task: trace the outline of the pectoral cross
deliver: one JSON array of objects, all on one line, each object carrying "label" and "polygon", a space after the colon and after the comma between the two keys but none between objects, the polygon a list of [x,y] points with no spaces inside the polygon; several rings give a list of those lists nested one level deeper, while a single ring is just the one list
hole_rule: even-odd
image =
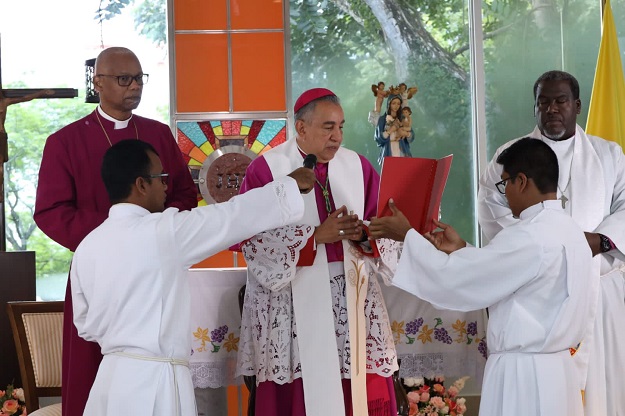
[{"label": "pectoral cross", "polygon": [[569,200],[563,193],[558,199],[560,200],[562,204],[562,208],[565,209],[566,207],[566,202],[570,201]]},{"label": "pectoral cross", "polygon": [[8,138],[7,133],[4,127],[4,123],[7,115],[7,111],[9,106],[39,98],[73,98],[78,96],[77,89],[66,88],[56,89],[52,88],[48,89],[2,89],[1,66],[1,44],[0,46],[0,252],[6,251],[5,217],[4,196],[4,163],[9,160],[8,153]]}]

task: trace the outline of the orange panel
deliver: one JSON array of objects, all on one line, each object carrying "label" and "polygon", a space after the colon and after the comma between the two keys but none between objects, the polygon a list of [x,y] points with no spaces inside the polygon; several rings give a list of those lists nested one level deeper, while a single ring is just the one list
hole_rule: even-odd
[{"label": "orange panel", "polygon": [[[234,263],[233,252],[228,250],[224,250],[192,266],[192,268],[213,268],[234,267]],[[243,256],[241,252],[237,252],[237,267],[246,267],[246,263]]]},{"label": "orange panel", "polygon": [[230,0],[230,7],[232,29],[284,29],[283,10],[283,0]]},{"label": "orange panel", "polygon": [[[229,385],[231,386],[227,386],[227,415],[232,416],[247,415],[248,410],[249,392],[245,385],[237,386]],[[242,403],[242,412],[240,413],[238,412],[239,406],[239,398]],[[239,386],[241,390],[240,397],[239,394]]]},{"label": "orange panel", "polygon": [[227,19],[226,8],[228,0],[174,0],[174,20],[175,30],[225,30],[227,26],[226,23]]},{"label": "orange panel", "polygon": [[177,34],[175,38],[176,86],[177,101],[176,109],[177,113],[192,112],[203,112],[228,111],[228,74],[227,51],[227,38],[225,34]]},{"label": "orange panel", "polygon": [[254,111],[286,111],[284,38],[282,33],[240,33],[232,34],[233,98],[233,108],[235,112]]}]

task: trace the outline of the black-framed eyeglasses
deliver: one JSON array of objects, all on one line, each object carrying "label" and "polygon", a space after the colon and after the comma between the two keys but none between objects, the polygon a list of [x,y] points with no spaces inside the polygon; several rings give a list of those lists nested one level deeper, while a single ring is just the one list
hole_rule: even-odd
[{"label": "black-framed eyeglasses", "polygon": [[149,78],[149,74],[142,74],[134,76],[128,75],[115,75],[101,74],[97,74],[96,77],[102,76],[103,77],[109,77],[116,78],[119,86],[126,87],[131,85],[133,80],[139,85],[143,85],[147,83]]},{"label": "black-framed eyeglasses", "polygon": [[506,185],[507,187],[507,182],[510,180],[514,180],[516,177],[516,175],[515,175],[502,180],[496,183],[495,182],[495,186],[500,193],[505,195]]},{"label": "black-framed eyeglasses", "polygon": [[161,173],[159,174],[151,174],[143,176],[141,177],[148,179],[160,178],[160,179],[163,184],[167,184],[169,175],[168,173]]}]

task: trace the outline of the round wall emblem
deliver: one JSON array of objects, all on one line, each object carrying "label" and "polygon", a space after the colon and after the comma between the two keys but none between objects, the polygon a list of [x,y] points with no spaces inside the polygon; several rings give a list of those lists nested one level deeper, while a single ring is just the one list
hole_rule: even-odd
[{"label": "round wall emblem", "polygon": [[228,145],[217,149],[208,156],[204,161],[200,169],[198,181],[200,192],[202,196],[208,204],[228,201],[233,196],[238,195],[240,187],[245,176],[246,168],[257,155],[252,151],[242,146]]}]

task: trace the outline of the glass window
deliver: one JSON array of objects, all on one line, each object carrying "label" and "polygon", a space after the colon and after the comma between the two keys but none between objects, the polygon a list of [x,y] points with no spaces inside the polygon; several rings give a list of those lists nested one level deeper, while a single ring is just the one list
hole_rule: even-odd
[{"label": "glass window", "polygon": [[[501,16],[497,23],[484,19],[484,42],[488,145],[487,150],[489,160],[499,146],[510,140],[530,133],[535,128],[533,86],[535,81],[543,73],[549,70],[562,70],[573,74],[579,82],[582,111],[577,120],[580,126],[585,127],[600,39],[600,1],[594,0],[569,1],[547,1],[531,2],[513,2],[509,4],[498,2],[484,2],[483,13]],[[616,13],[617,2],[613,2],[616,23],[623,20],[623,13]]]},{"label": "glass window", "polygon": [[[443,200],[442,220],[450,222],[463,235],[470,239],[475,234],[474,205],[474,159],[471,132],[471,110],[469,56],[468,13],[467,2],[460,0],[443,2],[425,1],[402,2],[400,9],[397,2],[384,0],[376,2],[384,12],[357,1],[342,2],[295,0],[290,2],[291,24],[292,83],[293,103],[302,91],[314,87],[327,87],[334,91],[341,99],[345,113],[344,146],[365,155],[377,168],[380,151],[374,139],[375,126],[368,122],[369,112],[374,110],[375,100],[371,85],[384,80],[386,89],[404,82],[408,87],[417,86],[419,91],[407,102],[411,110],[414,136],[410,149],[413,156],[425,158],[439,158],[454,153],[454,159]],[[386,110],[386,99],[382,105],[381,117]]]}]

